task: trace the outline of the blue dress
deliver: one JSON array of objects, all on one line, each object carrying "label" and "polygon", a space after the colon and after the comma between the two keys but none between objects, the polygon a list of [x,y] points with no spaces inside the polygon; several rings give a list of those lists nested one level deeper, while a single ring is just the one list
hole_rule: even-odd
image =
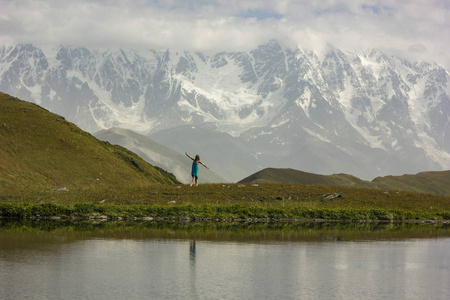
[{"label": "blue dress", "polygon": [[194,177],[194,176],[198,178],[198,162],[196,162],[194,161],[192,165],[191,176]]}]

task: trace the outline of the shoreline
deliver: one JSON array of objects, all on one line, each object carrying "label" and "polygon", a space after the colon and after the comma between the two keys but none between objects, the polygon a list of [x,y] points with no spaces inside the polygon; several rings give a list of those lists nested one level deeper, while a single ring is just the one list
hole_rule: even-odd
[{"label": "shoreline", "polygon": [[29,216],[25,217],[13,216],[4,216],[0,215],[0,220],[39,220],[62,221],[86,221],[101,222],[124,221],[135,221],[140,222],[144,221],[151,222],[177,222],[181,223],[200,222],[210,223],[213,222],[236,223],[387,223],[422,224],[450,224],[450,220],[438,219],[405,219],[401,220],[359,219],[319,219],[297,218],[241,218],[234,218],[206,217],[194,218],[182,216],[165,217],[151,216],[110,216],[102,215],[80,216]]}]

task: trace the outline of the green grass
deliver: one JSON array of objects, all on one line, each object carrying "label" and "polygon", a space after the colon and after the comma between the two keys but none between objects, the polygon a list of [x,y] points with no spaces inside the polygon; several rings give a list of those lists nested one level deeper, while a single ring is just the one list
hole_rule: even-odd
[{"label": "green grass", "polygon": [[171,184],[179,182],[173,176],[163,171],[159,168],[152,166],[136,155],[124,148],[106,143],[100,141],[60,116],[51,113],[37,105],[20,100],[0,92],[0,189],[15,189],[20,190],[39,187],[43,189],[65,187],[69,188],[76,187],[106,189],[133,186],[145,186],[156,183]]},{"label": "green grass", "polygon": [[[123,189],[74,189],[64,192],[45,190],[8,193],[2,192],[0,197],[0,215],[11,217],[54,216],[77,217],[97,216],[104,215],[110,218],[155,217],[201,219],[223,219],[230,220],[237,219],[262,218],[274,220],[287,219],[368,220],[390,221],[395,220],[450,220],[450,197],[429,194],[371,189],[313,185],[281,184],[204,184],[197,187],[190,187],[186,185],[156,185]],[[324,196],[333,193],[342,193],[342,198],[328,200]]]}]

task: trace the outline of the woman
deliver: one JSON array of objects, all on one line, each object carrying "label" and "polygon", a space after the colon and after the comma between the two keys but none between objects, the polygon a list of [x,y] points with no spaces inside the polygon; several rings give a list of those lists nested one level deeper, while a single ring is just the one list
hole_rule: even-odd
[{"label": "woman", "polygon": [[194,181],[197,187],[198,185],[198,166],[199,162],[201,164],[208,169],[209,169],[203,162],[202,163],[198,154],[196,155],[195,159],[189,155],[188,155],[186,151],[185,153],[192,161],[193,159],[192,169],[191,171],[192,181],[190,185],[191,187],[194,183]]}]

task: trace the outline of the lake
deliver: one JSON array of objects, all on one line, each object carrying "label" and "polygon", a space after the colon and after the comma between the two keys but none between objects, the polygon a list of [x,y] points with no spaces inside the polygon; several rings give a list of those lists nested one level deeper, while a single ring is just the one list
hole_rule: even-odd
[{"label": "lake", "polygon": [[0,299],[450,299],[450,226],[446,224],[387,224],[323,223],[275,224],[144,222],[102,222],[34,221],[30,220],[10,221],[0,219]]}]

